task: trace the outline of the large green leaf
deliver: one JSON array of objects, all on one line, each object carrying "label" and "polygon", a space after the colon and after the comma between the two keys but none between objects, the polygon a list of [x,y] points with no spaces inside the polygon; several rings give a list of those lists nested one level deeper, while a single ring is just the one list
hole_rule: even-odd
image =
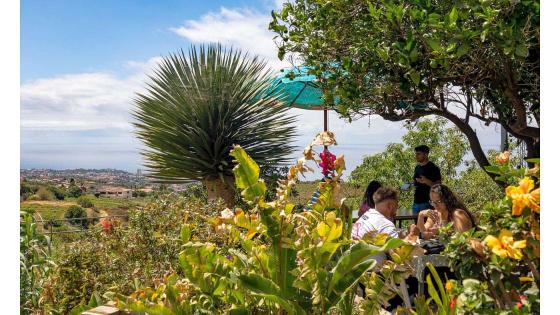
[{"label": "large green leaf", "polygon": [[236,186],[242,190],[242,195],[245,199],[247,201],[251,203],[255,202],[264,197],[266,190],[266,186],[263,180],[259,178],[260,174],[260,170],[258,164],[248,155],[244,149],[237,145],[236,144],[229,154],[234,157],[237,164],[233,170],[235,177]]},{"label": "large green leaf", "polygon": [[251,273],[247,275],[240,275],[239,279],[242,285],[246,288],[251,291],[256,295],[264,298],[272,302],[277,303],[285,310],[290,314],[305,314],[305,311],[298,305],[292,302],[285,297],[283,293],[277,285],[272,281],[259,275],[254,273]]},{"label": "large green leaf", "polygon": [[356,265],[348,272],[343,275],[333,286],[332,290],[328,296],[329,308],[335,306],[348,292],[348,290],[352,289],[357,283],[363,274],[371,268],[375,267],[376,261],[373,259],[368,259]]},{"label": "large green leaf", "polygon": [[382,247],[371,245],[364,242],[360,242],[356,244],[342,254],[332,272],[332,276],[328,288],[328,292],[331,292],[340,280],[347,274],[353,271],[355,267],[363,262],[373,255],[384,252],[390,249],[396,248],[405,244],[402,240],[395,238],[389,238]]}]

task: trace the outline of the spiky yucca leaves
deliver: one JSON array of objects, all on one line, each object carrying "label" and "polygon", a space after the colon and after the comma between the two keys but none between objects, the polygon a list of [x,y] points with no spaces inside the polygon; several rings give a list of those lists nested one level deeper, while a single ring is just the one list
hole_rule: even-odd
[{"label": "spiky yucca leaves", "polygon": [[150,177],[160,181],[178,183],[193,180],[204,181],[209,187],[209,198],[220,196],[227,201],[232,196],[233,162],[229,152],[234,144],[241,145],[260,165],[284,163],[294,149],[290,144],[295,135],[294,116],[286,116],[286,110],[278,96],[267,96],[272,73],[259,58],[252,58],[238,50],[227,50],[218,45],[198,47],[191,47],[186,55],[182,50],[163,59],[148,82],[146,92],[137,94],[134,111],[136,134],[148,149],[143,152]]}]

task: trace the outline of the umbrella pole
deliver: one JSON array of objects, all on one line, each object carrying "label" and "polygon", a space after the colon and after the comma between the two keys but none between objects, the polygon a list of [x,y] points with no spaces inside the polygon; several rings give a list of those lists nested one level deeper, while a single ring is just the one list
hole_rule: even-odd
[{"label": "umbrella pole", "polygon": [[[324,110],[324,131],[328,131],[328,113],[326,107]],[[327,150],[327,146],[324,146],[324,150],[326,151]]]}]

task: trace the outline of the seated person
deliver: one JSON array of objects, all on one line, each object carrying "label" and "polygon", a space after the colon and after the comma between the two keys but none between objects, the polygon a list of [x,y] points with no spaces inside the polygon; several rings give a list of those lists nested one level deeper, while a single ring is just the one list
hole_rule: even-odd
[{"label": "seated person", "polygon": [[[381,187],[374,193],[373,198],[375,204],[375,208],[371,208],[367,211],[353,224],[352,231],[352,239],[357,240],[362,239],[367,234],[371,233],[376,234],[383,233],[395,238],[404,237],[404,234],[400,236],[394,223],[393,224],[398,208],[398,200],[399,194],[397,190],[387,187]],[[386,258],[385,253],[381,253],[374,256],[379,267]]]},{"label": "seated person", "polygon": [[360,207],[358,213],[358,217],[360,217],[371,208],[375,208],[375,203],[373,199],[373,197],[374,193],[382,186],[379,182],[374,180],[369,183],[364,193]]},{"label": "seated person", "polygon": [[453,222],[453,227],[456,232],[464,232],[476,226],[473,215],[469,212],[465,206],[447,186],[440,184],[436,184],[430,188],[430,203],[436,210],[426,209],[419,212],[416,225],[411,225],[410,230],[411,234],[418,235],[424,239],[434,238],[438,233],[439,229],[449,222]]}]

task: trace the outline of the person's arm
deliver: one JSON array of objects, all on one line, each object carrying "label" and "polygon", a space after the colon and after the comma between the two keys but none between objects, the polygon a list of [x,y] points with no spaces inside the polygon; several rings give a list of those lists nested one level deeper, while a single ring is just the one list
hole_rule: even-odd
[{"label": "person's arm", "polygon": [[472,224],[470,219],[468,215],[464,210],[460,209],[456,209],[454,212],[452,220],[453,222],[454,230],[457,232],[464,232],[472,228]]},{"label": "person's arm", "polygon": [[433,168],[430,168],[430,173],[426,174],[429,176],[422,175],[418,181],[422,183],[431,187],[431,186],[441,183],[442,179],[440,169],[436,166],[434,164]]},{"label": "person's arm", "polygon": [[417,225],[416,225],[420,232],[420,236],[422,236],[422,238],[427,239],[432,238],[435,234],[434,230],[433,232],[433,227],[435,223],[435,218],[431,218],[434,216],[433,210],[423,210],[419,212],[418,216]]}]

